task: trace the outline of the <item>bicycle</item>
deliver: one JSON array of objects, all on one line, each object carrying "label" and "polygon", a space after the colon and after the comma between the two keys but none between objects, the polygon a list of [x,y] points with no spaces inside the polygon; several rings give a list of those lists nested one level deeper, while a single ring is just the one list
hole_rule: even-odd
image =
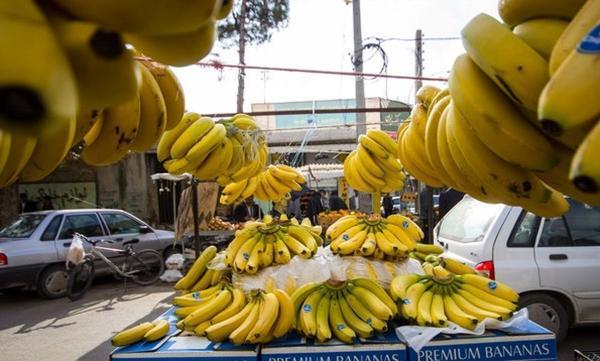
[{"label": "bicycle", "polygon": [[[158,252],[154,250],[148,249],[137,252],[133,250],[132,245],[140,241],[136,239],[122,242],[124,249],[120,249],[98,246],[96,244],[101,242],[106,243],[111,243],[110,241],[96,240],[90,240],[85,236],[76,233],[73,237],[79,237],[92,246],[90,252],[84,255],[83,261],[73,267],[70,272],[67,289],[67,296],[72,301],[82,298],[92,284],[95,274],[94,260],[98,258],[108,265],[111,270],[116,277],[122,277],[125,283],[129,278],[135,283],[143,286],[150,285],[156,282],[164,270],[164,261],[162,255]],[[125,256],[125,261],[119,267],[98,250],[114,252]]]}]

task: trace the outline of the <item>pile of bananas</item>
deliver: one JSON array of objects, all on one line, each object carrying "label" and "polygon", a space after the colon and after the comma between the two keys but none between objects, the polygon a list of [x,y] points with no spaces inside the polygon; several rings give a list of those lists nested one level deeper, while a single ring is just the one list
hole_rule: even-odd
[{"label": "pile of bananas", "polygon": [[[600,72],[597,67],[598,53],[579,50],[590,46],[599,35],[600,1],[554,1],[550,4],[540,1],[504,0],[499,2],[499,13],[508,26],[485,14],[476,15],[463,29],[462,38],[466,53],[457,58],[452,68],[447,91],[425,86],[418,94],[418,103],[411,114],[410,124],[400,127],[398,135],[398,148],[400,159],[408,172],[433,187],[450,186],[485,202],[518,205],[541,216],[550,217],[562,215],[570,208],[562,194],[591,205],[600,205],[600,174],[596,160],[600,145],[600,105],[593,99],[594,89],[600,85]],[[416,154],[427,154],[419,158]]]},{"label": "pile of bananas", "polygon": [[302,189],[301,184],[305,183],[304,177],[295,169],[286,165],[280,164],[276,165],[269,165],[267,169],[255,176],[240,181],[227,184],[224,188],[219,202],[226,205],[238,203],[251,196],[261,200],[269,200],[278,202],[284,198],[291,190],[298,191]]},{"label": "pile of bananas", "polygon": [[111,340],[113,346],[126,346],[143,340],[149,342],[156,341],[166,336],[169,330],[169,324],[167,320],[163,319],[159,319],[152,322],[145,322],[122,331],[116,334]]},{"label": "pile of bananas", "polygon": [[422,263],[422,262],[426,262],[427,257],[431,255],[436,256],[442,254],[445,250],[440,246],[432,244],[424,244],[418,242],[414,251],[410,253],[410,257],[415,259]]},{"label": "pile of bananas", "polygon": [[350,186],[354,189],[359,191],[368,193],[391,192],[403,189],[405,176],[402,170],[402,166],[398,160],[395,143],[386,133],[380,130],[369,129],[367,133],[359,136],[359,144],[356,150],[352,151],[344,161],[344,175]]},{"label": "pile of bananas", "polygon": [[320,226],[312,226],[307,217],[300,225],[296,219],[289,220],[283,214],[277,222],[271,216],[265,216],[262,221],[247,222],[242,230],[237,231],[233,240],[228,246],[225,252],[225,264],[239,273],[255,274],[260,269],[275,264],[287,264],[293,256],[297,255],[304,258],[311,258],[323,243]]},{"label": "pile of bananas", "polygon": [[398,314],[398,309],[395,303],[381,286],[375,281],[363,278],[343,282],[329,281],[322,283],[308,283],[295,290],[291,297],[294,305],[295,328],[304,336],[315,338],[320,342],[324,342],[334,337],[345,343],[353,343],[357,337],[366,338],[373,336],[375,332],[387,332],[387,322]]},{"label": "pile of bananas", "polygon": [[440,265],[433,267],[433,275],[421,275],[413,274],[401,275],[394,278],[390,286],[390,292],[393,299],[397,301],[403,318],[422,326],[444,327],[450,321],[466,329],[474,329],[478,323],[487,318],[505,320],[510,318],[517,307],[519,297],[517,293],[509,287],[501,283],[476,274],[453,275]]},{"label": "pile of bananas", "polygon": [[377,214],[364,216],[351,214],[341,218],[327,229],[326,237],[330,242],[330,248],[333,253],[343,255],[358,255],[366,257],[373,257],[377,259],[394,260],[404,259],[415,250],[417,243],[424,236],[422,230],[408,218],[397,214],[384,218]]},{"label": "pile of bananas", "polygon": [[157,148],[157,157],[169,173],[178,175],[188,171],[200,180],[214,180],[219,179],[219,183],[228,183],[229,179],[240,180],[255,176],[263,169],[268,155],[268,151],[264,137],[259,132],[260,130],[252,118],[244,114],[239,114],[230,119],[216,122],[208,117],[203,117],[197,113],[189,112],[184,115],[182,120],[176,127],[162,135]]}]

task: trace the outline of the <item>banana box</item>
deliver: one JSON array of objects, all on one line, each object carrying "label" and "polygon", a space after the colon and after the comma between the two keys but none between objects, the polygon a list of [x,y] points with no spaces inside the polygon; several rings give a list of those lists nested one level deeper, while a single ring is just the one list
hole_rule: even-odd
[{"label": "banana box", "polygon": [[525,325],[513,329],[509,328],[502,331],[488,330],[482,336],[464,335],[439,335],[419,350],[408,347],[408,361],[502,361],[506,360],[517,361],[557,361],[557,354],[556,341],[553,333],[529,320]]},{"label": "banana box", "polygon": [[384,334],[379,334],[369,339],[361,339],[350,345],[341,342],[334,339],[326,343],[320,343],[315,340],[302,337],[295,333],[291,333],[284,337],[262,346],[260,350],[260,361],[407,361],[407,351],[405,346],[399,340],[392,329]]}]

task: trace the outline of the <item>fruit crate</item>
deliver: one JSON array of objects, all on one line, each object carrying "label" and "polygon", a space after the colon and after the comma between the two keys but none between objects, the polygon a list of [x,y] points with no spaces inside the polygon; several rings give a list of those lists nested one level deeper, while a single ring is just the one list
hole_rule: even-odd
[{"label": "fruit crate", "polygon": [[574,360],[577,361],[600,361],[600,351],[586,351],[574,350]]}]

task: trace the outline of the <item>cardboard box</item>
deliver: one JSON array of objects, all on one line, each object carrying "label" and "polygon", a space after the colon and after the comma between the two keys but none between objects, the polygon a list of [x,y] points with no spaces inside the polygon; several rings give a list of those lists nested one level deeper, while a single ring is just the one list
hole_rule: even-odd
[{"label": "cardboard box", "polygon": [[546,329],[530,321],[526,326],[518,329],[510,329],[505,332],[497,331],[487,331],[483,336],[459,335],[440,335],[430,342],[418,352],[409,347],[408,352],[408,361],[484,361],[503,361],[507,360],[514,361],[553,361],[557,360],[556,341],[554,335]]},{"label": "cardboard box", "polygon": [[260,356],[260,361],[404,361],[407,359],[406,348],[398,339],[393,331],[391,331],[383,335],[377,335],[373,338],[366,340],[360,340],[352,345],[345,344],[336,340],[332,340],[326,343],[319,343],[312,339],[308,340],[294,333],[261,347]]}]

